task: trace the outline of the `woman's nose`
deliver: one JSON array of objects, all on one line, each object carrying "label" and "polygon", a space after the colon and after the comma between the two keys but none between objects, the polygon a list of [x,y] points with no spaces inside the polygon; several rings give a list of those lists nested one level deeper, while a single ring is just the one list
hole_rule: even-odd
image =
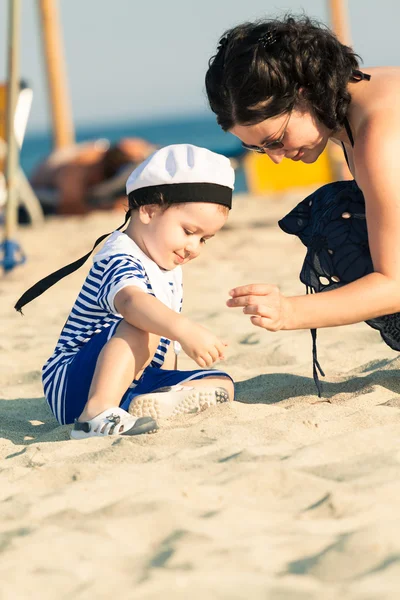
[{"label": "woman's nose", "polygon": [[266,153],[271,160],[276,164],[280,164],[284,158],[286,156],[285,155],[284,151],[280,151],[270,152],[267,151]]}]

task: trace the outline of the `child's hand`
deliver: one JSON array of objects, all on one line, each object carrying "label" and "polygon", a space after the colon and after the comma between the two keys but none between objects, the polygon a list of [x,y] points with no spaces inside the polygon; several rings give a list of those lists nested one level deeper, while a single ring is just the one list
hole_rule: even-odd
[{"label": "child's hand", "polygon": [[212,366],[216,361],[225,359],[224,354],[227,344],[223,342],[207,329],[199,325],[191,323],[182,334],[180,334],[177,340],[181,345],[184,352],[198,364],[202,368]]}]

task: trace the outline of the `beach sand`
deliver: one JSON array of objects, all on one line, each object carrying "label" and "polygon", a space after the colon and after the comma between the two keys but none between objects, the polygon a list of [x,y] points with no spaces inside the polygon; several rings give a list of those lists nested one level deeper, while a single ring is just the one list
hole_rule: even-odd
[{"label": "beach sand", "polygon": [[[184,269],[186,315],[208,327],[230,344],[226,362],[220,364],[237,382],[237,401],[170,421],[155,435],[133,437],[69,441],[69,427],[58,425],[44,401],[40,377],[41,366],[51,353],[86,272],[86,266],[24,309],[24,318],[11,308],[21,293],[39,278],[88,251],[95,238],[122,223],[121,213],[100,213],[88,217],[48,220],[42,230],[21,229],[18,237],[28,257],[28,262],[1,279],[0,473],[0,599],[95,599],[106,598],[162,599],[377,600],[400,598],[400,357],[381,341],[379,334],[364,324],[318,331],[319,360],[326,373],[322,399],[317,397],[312,375],[310,331],[270,333],[254,327],[241,311],[226,308],[225,301],[232,286],[258,282],[277,283],[286,294],[304,294],[298,275],[306,249],[296,239],[281,232],[276,222],[306,194],[300,190],[279,197],[259,198],[237,195],[228,225],[204,248],[203,255]],[[195,369],[195,363],[183,356],[180,368]]]}]

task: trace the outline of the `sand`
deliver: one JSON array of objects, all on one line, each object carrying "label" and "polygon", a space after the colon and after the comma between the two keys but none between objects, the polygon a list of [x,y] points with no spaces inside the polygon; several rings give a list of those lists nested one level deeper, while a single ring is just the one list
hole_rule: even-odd
[{"label": "sand", "polygon": [[[82,218],[50,219],[41,230],[20,229],[19,238],[29,260],[1,280],[0,464],[0,599],[118,598],[159,599],[379,600],[400,597],[400,358],[381,341],[379,334],[364,324],[319,331],[319,359],[326,372],[323,398],[317,398],[311,370],[311,337],[308,331],[270,333],[252,326],[247,316],[225,306],[228,290],[236,285],[254,282],[278,283],[286,294],[304,293],[297,276],[305,253],[300,241],[281,232],[275,222],[305,195],[300,190],[266,199],[238,195],[227,227],[206,246],[201,257],[185,268],[185,313],[214,331],[230,344],[227,359],[222,365],[237,381],[237,401],[168,422],[155,435],[110,439],[68,440],[70,427],[58,425],[44,401],[40,377],[41,366],[51,352],[85,274],[86,266],[26,308],[24,318],[14,312],[11,306],[26,287],[58,267],[86,252],[97,235],[115,228],[122,220],[120,214],[104,213]],[[180,368],[195,368],[194,362],[183,356]]]}]

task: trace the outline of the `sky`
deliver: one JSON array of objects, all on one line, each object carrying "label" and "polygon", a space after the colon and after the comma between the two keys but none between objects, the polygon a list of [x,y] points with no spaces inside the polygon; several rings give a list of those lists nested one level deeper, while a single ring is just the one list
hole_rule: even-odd
[{"label": "sky", "polygon": [[[204,87],[204,78],[209,58],[214,52],[219,38],[225,30],[239,23],[265,17],[276,16],[289,11],[296,14],[303,12],[329,24],[328,0],[283,1],[259,0],[151,0],[59,0],[59,6],[70,97],[74,121],[77,126],[104,123],[111,124],[129,119],[135,122],[173,116],[201,114],[208,110]],[[400,49],[398,27],[400,16],[400,2],[395,0],[348,0],[352,45],[366,65],[400,65]],[[50,127],[50,113],[37,7],[38,0],[22,0],[21,46],[20,71],[22,76],[35,91],[28,131],[42,131]],[[0,82],[7,78],[7,37],[9,0],[0,0]]]}]

